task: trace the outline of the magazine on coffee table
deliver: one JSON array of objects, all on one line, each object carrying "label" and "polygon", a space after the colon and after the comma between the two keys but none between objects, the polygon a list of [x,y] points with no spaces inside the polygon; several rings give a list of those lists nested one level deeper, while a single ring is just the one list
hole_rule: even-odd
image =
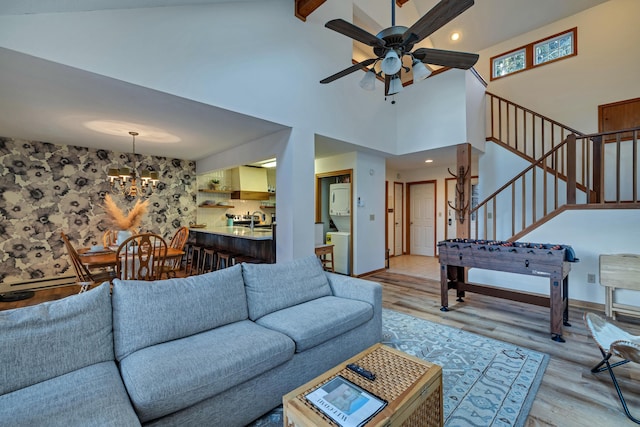
[{"label": "magazine on coffee table", "polygon": [[330,418],[342,427],[358,427],[363,425],[384,408],[388,403],[384,400],[379,398],[341,376],[337,376],[313,391],[305,395],[306,399],[324,414]]}]

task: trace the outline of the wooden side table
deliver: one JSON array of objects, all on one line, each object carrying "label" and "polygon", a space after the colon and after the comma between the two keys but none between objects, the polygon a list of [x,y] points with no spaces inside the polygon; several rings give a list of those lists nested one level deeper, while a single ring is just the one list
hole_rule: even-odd
[{"label": "wooden side table", "polygon": [[[322,245],[317,245],[315,248],[315,254],[321,261],[324,269],[331,272],[335,272],[334,267],[334,258],[333,249],[334,245],[330,244],[324,244]],[[327,255],[330,255],[330,258],[327,258]]]},{"label": "wooden side table", "polygon": [[[365,425],[368,426],[410,426],[433,427],[443,426],[443,400],[442,371],[441,367],[381,344],[376,344],[284,396],[283,399],[284,425],[288,427],[327,426],[337,426],[337,424],[323,414],[307,401],[304,396],[336,376],[340,375],[373,394],[388,401],[388,405]],[[345,368],[348,363],[355,363],[374,373],[377,378],[373,381],[369,381]]]},{"label": "wooden side table", "polygon": [[606,291],[605,302],[605,315],[615,320],[618,313],[640,317],[640,307],[621,303],[615,301],[614,294],[616,289],[624,289],[640,291],[640,254],[615,254],[609,255],[603,254],[599,256],[599,262],[600,284],[605,287]]}]

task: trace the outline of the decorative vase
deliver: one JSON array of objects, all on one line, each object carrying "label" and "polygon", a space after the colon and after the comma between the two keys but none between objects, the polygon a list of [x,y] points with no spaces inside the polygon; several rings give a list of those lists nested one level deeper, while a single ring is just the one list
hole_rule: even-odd
[{"label": "decorative vase", "polygon": [[128,230],[119,230],[117,233],[116,243],[118,246],[122,244],[125,240],[132,236],[132,232]]}]

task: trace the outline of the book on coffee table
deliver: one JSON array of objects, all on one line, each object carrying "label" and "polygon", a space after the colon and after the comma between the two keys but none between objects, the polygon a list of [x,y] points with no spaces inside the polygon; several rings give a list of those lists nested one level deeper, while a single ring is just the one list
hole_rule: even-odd
[{"label": "book on coffee table", "polygon": [[304,396],[305,398],[320,411],[342,427],[358,427],[363,425],[380,411],[387,405],[386,401],[372,394],[341,376],[337,376]]}]

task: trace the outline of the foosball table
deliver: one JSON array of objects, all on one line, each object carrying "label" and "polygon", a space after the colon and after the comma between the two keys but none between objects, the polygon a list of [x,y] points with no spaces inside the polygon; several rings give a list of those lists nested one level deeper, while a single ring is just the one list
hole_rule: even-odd
[{"label": "foosball table", "polygon": [[[566,245],[465,239],[450,239],[438,243],[441,278],[441,311],[448,311],[448,289],[457,290],[457,301],[464,302],[465,291],[542,306],[550,307],[550,331],[552,339],[559,342],[565,341],[562,337],[562,326],[571,326],[568,322],[568,276],[571,269],[571,263],[578,261],[572,248]],[[550,292],[548,296],[517,291],[484,285],[474,284],[465,282],[465,268],[474,268],[516,273],[549,278],[550,284]]]}]

